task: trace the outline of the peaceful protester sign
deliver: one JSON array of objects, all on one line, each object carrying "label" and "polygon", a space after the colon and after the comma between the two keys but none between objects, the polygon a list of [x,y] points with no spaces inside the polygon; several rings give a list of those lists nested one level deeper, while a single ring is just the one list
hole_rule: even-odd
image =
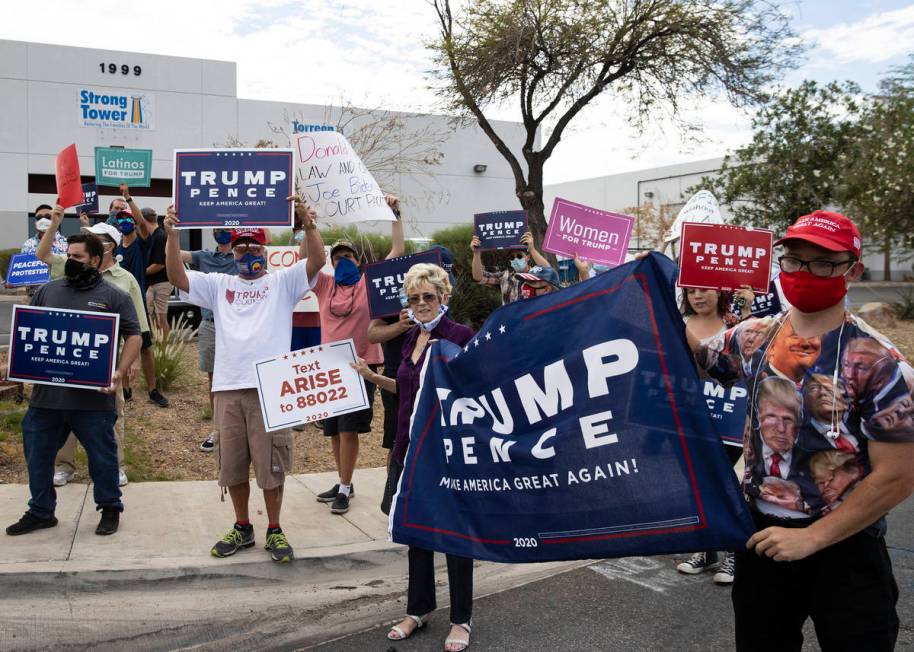
[{"label": "peaceful protester sign", "polygon": [[474,223],[475,235],[480,238],[480,250],[523,249],[527,248],[521,241],[522,236],[528,229],[528,219],[526,211],[522,210],[500,211],[476,214],[474,216]]},{"label": "peaceful protester sign", "polygon": [[420,263],[429,263],[440,266],[441,262],[440,250],[429,250],[414,254],[381,261],[367,265],[365,269],[366,281],[366,287],[369,303],[369,315],[373,319],[399,314],[402,307],[400,300],[400,293],[403,286],[405,275],[413,265]]},{"label": "peaceful protester sign", "polygon": [[336,224],[347,224],[365,221],[394,221],[396,217],[386,202],[383,191],[343,134],[335,131],[298,133],[293,138],[296,160],[298,186],[306,202],[317,209],[319,215]]},{"label": "peaceful protester sign", "polygon": [[292,203],[286,200],[292,194],[293,154],[291,149],[265,148],[261,149],[191,149],[175,150],[174,159],[173,203],[180,222],[176,228],[293,227]]},{"label": "peaceful protester sign", "polygon": [[[690,400],[688,387],[699,383],[673,293],[674,263],[656,253],[560,291],[507,305],[494,311],[472,340],[463,349],[442,341],[434,343],[426,361],[410,425],[410,442],[389,523],[393,541],[466,557],[501,562],[533,562],[664,554],[742,548],[755,529],[704,401]],[[664,389],[656,398],[644,398],[642,373],[658,379]],[[613,319],[593,319],[594,315],[611,315]]]},{"label": "peaceful protester sign", "polygon": [[34,253],[19,253],[12,256],[9,263],[5,283],[10,287],[42,285],[50,280],[50,271],[48,265],[38,259]]}]

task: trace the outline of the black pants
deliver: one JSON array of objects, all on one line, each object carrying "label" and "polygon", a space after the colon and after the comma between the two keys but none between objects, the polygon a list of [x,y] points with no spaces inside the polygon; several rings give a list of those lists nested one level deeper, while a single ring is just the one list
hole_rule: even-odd
[{"label": "black pants", "polygon": [[[739,652],[779,652],[800,651],[803,642],[802,627],[808,616],[812,618],[820,647],[824,652],[865,650],[872,652],[893,650],[900,627],[895,606],[899,595],[884,540],[862,532],[797,562],[779,562],[751,551],[736,552],[735,580],[731,596],[735,614],[736,648]],[[780,523],[756,514],[756,524],[759,529]]]},{"label": "black pants", "polygon": [[[408,556],[409,562],[409,577],[407,603],[407,615],[423,616],[437,609],[435,590],[434,569],[434,552],[414,546],[409,546]],[[473,560],[448,554],[447,559],[448,580],[450,597],[450,621],[455,624],[466,624],[470,622],[472,615],[473,583]]]}]

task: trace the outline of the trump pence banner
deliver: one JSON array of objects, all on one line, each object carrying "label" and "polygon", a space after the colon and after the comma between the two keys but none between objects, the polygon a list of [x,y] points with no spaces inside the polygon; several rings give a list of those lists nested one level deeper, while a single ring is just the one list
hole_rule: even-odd
[{"label": "trump pence banner", "polygon": [[756,293],[768,294],[770,281],[773,232],[769,230],[727,225],[688,223],[682,225],[682,238],[678,286],[724,290],[734,290],[748,284]]},{"label": "trump pence banner", "polygon": [[522,236],[528,229],[528,220],[526,211],[522,210],[500,211],[484,213],[474,215],[474,223],[475,235],[480,238],[480,250],[521,249],[527,249],[526,245],[521,243]]},{"label": "trump pence banner", "polygon": [[382,191],[371,173],[342,133],[333,131],[319,132],[301,133],[293,136],[296,159],[298,183],[305,201],[316,208],[319,215],[336,224],[346,224],[364,221],[393,221],[397,219],[387,204]]},{"label": "trump pence banner", "polygon": [[349,365],[356,361],[355,347],[351,338],[289,353],[256,362],[255,367],[258,380],[258,391],[266,431],[272,431],[288,428],[294,425],[320,420],[368,408],[370,405],[363,378]]},{"label": "trump pence banner", "polygon": [[286,200],[292,193],[292,149],[272,149],[209,149],[175,150],[174,159],[173,203],[180,222],[177,228],[292,227],[292,204]]},{"label": "trump pence banner", "polygon": [[441,266],[441,256],[439,250],[429,250],[414,254],[377,262],[367,265],[365,269],[366,281],[366,287],[369,303],[369,312],[372,319],[389,316],[397,315],[403,307],[400,301],[400,293],[403,286],[405,275],[413,265],[420,263],[428,263]]},{"label": "trump pence banner", "polygon": [[593,208],[556,197],[543,244],[544,250],[570,258],[577,256],[585,260],[613,267],[622,264],[625,258],[634,220],[632,217]]},{"label": "trump pence banner", "polygon": [[8,286],[13,287],[41,285],[50,280],[50,271],[47,265],[38,259],[34,253],[20,253],[12,256],[10,260],[5,281]]},{"label": "trump pence banner", "polygon": [[110,386],[115,369],[117,357],[117,338],[120,314],[13,305],[8,378],[13,381],[91,389],[96,389]]},{"label": "trump pence banner", "polygon": [[99,210],[98,194],[96,183],[82,183],[83,198],[82,203],[74,208],[78,215],[80,213],[93,214],[97,214]]},{"label": "trump pence banner", "polygon": [[[390,518],[392,541],[468,557],[503,562],[532,562],[735,549],[743,546],[755,529],[704,401],[690,401],[687,388],[698,380],[672,290],[675,267],[667,258],[654,254],[560,291],[506,305],[494,312],[464,348],[444,342],[434,342],[427,358],[410,425],[410,443]],[[642,374],[648,374],[664,388],[656,398],[645,399]]]}]

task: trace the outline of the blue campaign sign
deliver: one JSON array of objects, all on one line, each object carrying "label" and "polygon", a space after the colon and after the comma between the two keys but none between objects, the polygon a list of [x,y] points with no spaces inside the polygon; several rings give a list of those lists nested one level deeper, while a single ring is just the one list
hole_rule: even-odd
[{"label": "blue campaign sign", "polygon": [[727,388],[712,380],[706,378],[703,382],[703,396],[711,416],[716,431],[724,444],[739,447],[743,446],[744,425],[747,417],[748,399],[748,387],[744,380]]},{"label": "blue campaign sign", "polygon": [[770,281],[768,294],[756,294],[751,307],[751,313],[753,317],[759,318],[779,314],[782,309],[781,303],[774,280]]},{"label": "blue campaign sign", "polygon": [[81,388],[94,389],[110,386],[116,363],[119,314],[13,305],[8,378],[14,381]]},{"label": "blue campaign sign", "polygon": [[377,262],[367,265],[365,269],[367,290],[369,303],[369,314],[372,319],[399,314],[402,307],[399,296],[406,272],[414,265],[418,263],[429,263],[441,266],[440,250],[430,250],[414,254]]},{"label": "blue campaign sign", "polygon": [[84,199],[82,204],[75,207],[77,213],[97,214],[99,210],[97,187],[95,183],[84,183],[82,187]]},{"label": "blue campaign sign", "polygon": [[6,284],[13,287],[42,285],[50,280],[50,271],[47,265],[38,259],[34,253],[19,253],[11,257],[7,271]]},{"label": "blue campaign sign", "polygon": [[519,210],[512,211],[501,211],[477,214],[474,215],[475,234],[480,238],[480,250],[515,249],[526,249],[526,245],[521,244],[521,238],[528,229],[527,211]]},{"label": "blue campaign sign", "polygon": [[[557,292],[509,304],[493,312],[473,340],[463,348],[437,341],[429,353],[411,421],[410,443],[390,520],[393,541],[473,558],[505,562],[532,562],[735,549],[744,545],[755,529],[705,403],[688,400],[689,388],[699,382],[674,297],[675,264],[660,255],[653,254]],[[644,387],[645,376],[660,382],[662,394],[648,400]]]},{"label": "blue campaign sign", "polygon": [[292,204],[285,199],[293,193],[292,149],[196,149],[192,150],[175,150],[173,192],[175,209],[180,222],[179,228],[264,227],[292,227]]}]

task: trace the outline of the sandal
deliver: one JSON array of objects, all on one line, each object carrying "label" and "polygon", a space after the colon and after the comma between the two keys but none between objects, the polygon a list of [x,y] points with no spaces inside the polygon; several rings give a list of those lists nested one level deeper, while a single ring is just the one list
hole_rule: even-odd
[{"label": "sandal", "polygon": [[430,614],[427,614],[421,617],[407,614],[405,619],[412,619],[417,625],[409,633],[405,633],[399,625],[394,625],[388,633],[387,638],[393,641],[400,641],[408,638],[428,622]]},{"label": "sandal", "polygon": [[[451,627],[458,627],[464,629],[468,636],[467,640],[447,638],[444,643],[445,648],[445,652],[462,652],[468,648],[470,644],[469,637],[472,629],[470,623],[459,624],[451,623]],[[450,650],[446,649],[450,645],[454,645],[463,646]]]}]

